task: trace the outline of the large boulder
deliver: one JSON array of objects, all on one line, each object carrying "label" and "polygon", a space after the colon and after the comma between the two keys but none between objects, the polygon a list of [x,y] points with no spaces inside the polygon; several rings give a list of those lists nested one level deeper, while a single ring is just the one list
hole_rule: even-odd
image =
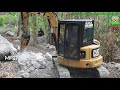
[{"label": "large boulder", "polygon": [[[7,39],[2,36],[0,36],[0,60],[4,60],[8,58],[8,55],[9,56],[13,56],[16,52],[17,54],[17,49],[13,47],[15,46],[7,40]],[[6,56],[7,58],[5,58]]]}]

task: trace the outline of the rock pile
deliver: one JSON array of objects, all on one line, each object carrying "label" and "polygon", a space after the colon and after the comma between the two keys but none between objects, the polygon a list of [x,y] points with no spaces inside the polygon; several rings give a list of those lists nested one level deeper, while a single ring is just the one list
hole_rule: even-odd
[{"label": "rock pile", "polygon": [[19,63],[22,67],[21,71],[18,72],[15,77],[32,78],[54,78],[56,77],[54,73],[55,72],[54,69],[55,71],[54,67],[53,62],[51,58],[47,53],[43,55],[42,53],[38,53],[28,52],[24,51],[26,52],[19,53],[15,56],[19,59],[18,60]]},{"label": "rock pile", "polygon": [[110,63],[104,63],[103,66],[107,68],[110,73],[110,78],[120,78],[120,63],[112,62],[108,62]]}]

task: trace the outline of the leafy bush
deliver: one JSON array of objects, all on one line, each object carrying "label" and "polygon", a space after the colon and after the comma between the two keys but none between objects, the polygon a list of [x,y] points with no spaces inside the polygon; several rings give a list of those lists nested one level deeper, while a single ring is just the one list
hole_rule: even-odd
[{"label": "leafy bush", "polygon": [[3,17],[0,17],[0,26],[3,26]]},{"label": "leafy bush", "polygon": [[12,15],[0,15],[0,26],[7,26],[5,25],[16,26],[17,24],[17,16],[15,15],[16,16]]}]

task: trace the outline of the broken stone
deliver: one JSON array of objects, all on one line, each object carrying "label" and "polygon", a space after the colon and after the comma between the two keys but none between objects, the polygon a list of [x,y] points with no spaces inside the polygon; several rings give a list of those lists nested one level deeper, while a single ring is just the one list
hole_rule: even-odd
[{"label": "broken stone", "polygon": [[50,44],[49,49],[51,49],[55,50],[56,49],[55,46],[51,45]]},{"label": "broken stone", "polygon": [[11,77],[14,78],[23,78],[19,76],[14,76],[16,77]]},{"label": "broken stone", "polygon": [[[21,74],[19,71],[20,75],[16,75],[21,77],[22,74],[25,73],[29,73],[30,74],[30,78],[42,78],[49,77],[47,78],[52,77],[54,77],[55,76],[53,72],[53,70],[54,66],[52,61],[50,57],[52,56],[49,54],[36,53],[30,52],[25,52],[27,51],[20,53],[17,54],[19,64],[23,66],[25,68],[23,70],[25,71],[20,71],[23,73]],[[25,77],[27,77],[26,75]]]},{"label": "broken stone", "polygon": [[30,74],[26,72],[21,75],[23,78],[29,78],[30,76]]},{"label": "broken stone", "polygon": [[20,43],[20,40],[16,39],[18,40],[14,40],[14,42],[19,43]]},{"label": "broken stone", "polygon": [[115,66],[115,67],[119,69],[120,68],[120,64],[116,63]]},{"label": "broken stone", "polygon": [[37,62],[35,60],[32,64],[35,69],[38,69],[40,66],[41,65]]},{"label": "broken stone", "polygon": [[9,36],[13,37],[14,35],[14,33],[10,31],[9,31],[5,33],[8,37]]},{"label": "broken stone", "polygon": [[16,75],[16,76],[20,76],[24,73],[26,72],[23,70],[20,71],[18,71]]},{"label": "broken stone", "polygon": [[46,53],[45,56],[47,60],[52,61],[52,55],[48,53]]},{"label": "broken stone", "polygon": [[39,72],[36,68],[35,71],[30,74],[30,78],[40,78],[41,77],[41,73],[39,73]]},{"label": "broken stone", "polygon": [[39,70],[40,69],[44,69],[48,67],[44,64],[40,64]]},{"label": "broken stone", "polygon": [[32,66],[26,70],[29,74],[30,73],[34,71],[36,69]]},{"label": "broken stone", "polygon": [[17,52],[20,51],[20,46],[19,45],[15,45],[17,46],[13,46],[17,49]]},{"label": "broken stone", "polygon": [[50,44],[48,44],[44,47],[47,48],[51,47],[50,46]]}]

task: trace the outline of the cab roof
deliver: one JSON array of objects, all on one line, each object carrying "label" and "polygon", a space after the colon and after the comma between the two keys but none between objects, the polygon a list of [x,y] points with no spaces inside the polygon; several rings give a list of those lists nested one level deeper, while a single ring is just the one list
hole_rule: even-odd
[{"label": "cab roof", "polygon": [[78,22],[85,21],[83,22],[90,21],[94,21],[91,19],[69,19],[67,20],[59,20],[59,22]]}]

